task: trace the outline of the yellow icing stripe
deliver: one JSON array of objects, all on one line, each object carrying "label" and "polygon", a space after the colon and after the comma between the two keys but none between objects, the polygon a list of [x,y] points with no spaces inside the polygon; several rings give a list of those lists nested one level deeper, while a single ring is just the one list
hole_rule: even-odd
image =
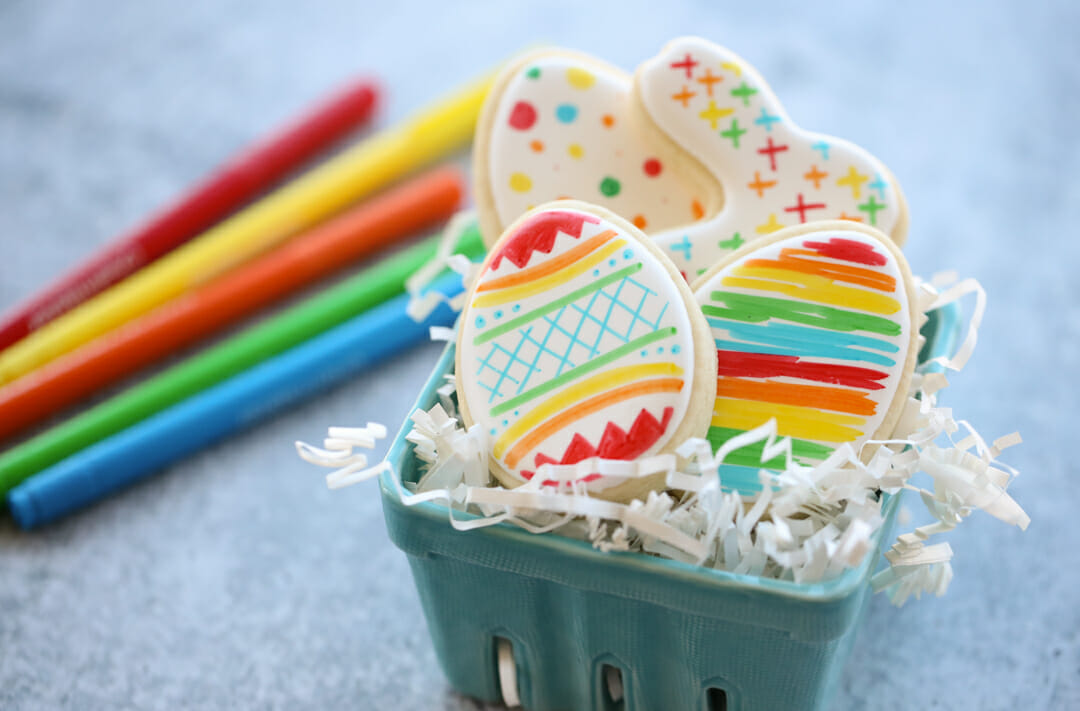
[{"label": "yellow icing stripe", "polygon": [[554,289],[572,280],[601,262],[626,244],[625,240],[620,239],[609,243],[586,257],[570,264],[566,267],[547,276],[516,286],[503,289],[490,293],[478,294],[472,304],[472,308],[484,308],[514,301],[519,301],[533,295]]},{"label": "yellow icing stripe", "polygon": [[790,270],[741,266],[731,270],[730,275],[722,280],[723,286],[778,292],[803,300],[839,306],[877,314],[893,314],[901,310],[901,304],[887,295],[835,284],[832,279]]},{"label": "yellow icing stripe", "polygon": [[539,424],[578,402],[598,393],[610,390],[629,382],[655,376],[667,375],[682,376],[683,370],[673,362],[660,362],[614,368],[586,379],[548,398],[508,428],[496,441],[493,448],[493,453],[496,458],[501,458],[509,445]]},{"label": "yellow icing stripe", "polygon": [[716,398],[711,426],[745,430],[750,430],[763,424],[771,418],[776,417],[779,435],[802,439],[839,443],[854,441],[863,435],[864,418],[822,411],[815,408],[727,398]]}]

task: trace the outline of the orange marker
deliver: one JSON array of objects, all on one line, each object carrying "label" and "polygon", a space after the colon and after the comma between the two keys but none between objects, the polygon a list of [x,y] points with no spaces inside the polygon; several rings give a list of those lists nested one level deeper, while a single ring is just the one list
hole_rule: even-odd
[{"label": "orange marker", "polygon": [[91,342],[0,390],[0,440],[16,433],[105,386],[203,338],[266,305],[379,249],[396,238],[448,218],[458,208],[464,189],[463,179],[456,169],[440,167],[360,205],[294,239],[282,247],[158,309],[103,338]]}]

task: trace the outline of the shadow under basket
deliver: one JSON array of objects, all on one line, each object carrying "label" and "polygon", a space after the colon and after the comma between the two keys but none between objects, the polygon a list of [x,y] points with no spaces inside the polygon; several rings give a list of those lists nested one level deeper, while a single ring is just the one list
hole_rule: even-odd
[{"label": "shadow under basket", "polygon": [[[601,553],[584,542],[552,534],[534,535],[506,523],[461,533],[449,526],[446,507],[432,503],[404,507],[388,477],[417,481],[417,461],[405,436],[410,428],[408,421],[395,438],[387,458],[395,472],[379,478],[388,535],[407,555],[439,662],[451,685],[461,693],[488,702],[501,702],[507,683],[516,688],[522,706],[533,711],[582,710],[808,711],[827,708],[851,649],[882,548],[890,544],[900,497],[889,497],[883,508],[887,523],[874,536],[874,551],[859,565],[824,583],[805,584],[734,574],[637,553]],[[922,331],[927,338],[919,362],[953,353],[959,329],[960,311],[954,303],[931,314]],[[446,350],[415,405],[426,410],[437,402],[436,390],[453,367],[453,347]],[[499,659],[512,653],[513,673],[505,662],[501,681]]]}]

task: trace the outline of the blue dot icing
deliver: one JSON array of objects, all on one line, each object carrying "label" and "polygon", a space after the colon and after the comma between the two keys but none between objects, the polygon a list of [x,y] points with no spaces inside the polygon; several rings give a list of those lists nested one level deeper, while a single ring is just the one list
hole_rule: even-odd
[{"label": "blue dot icing", "polygon": [[475,323],[476,327],[479,328],[483,328],[485,325],[485,321],[483,317],[481,316],[477,316]]},{"label": "blue dot icing", "polygon": [[494,313],[494,318],[499,319],[503,316],[503,312],[500,310],[496,310]]},{"label": "blue dot icing", "polygon": [[623,253],[623,258],[625,259],[629,259],[633,257],[633,251],[630,249],[626,249]]},{"label": "blue dot icing", "polygon": [[679,353],[681,349],[679,345],[673,345],[671,348],[671,353],[673,354],[677,354]]},{"label": "blue dot icing", "polygon": [[521,308],[520,304],[514,304],[512,308],[513,313],[514,312],[518,312]]},{"label": "blue dot icing", "polygon": [[576,119],[578,112],[577,107],[572,104],[561,104],[556,109],[556,116],[559,121],[563,123],[571,123]]}]

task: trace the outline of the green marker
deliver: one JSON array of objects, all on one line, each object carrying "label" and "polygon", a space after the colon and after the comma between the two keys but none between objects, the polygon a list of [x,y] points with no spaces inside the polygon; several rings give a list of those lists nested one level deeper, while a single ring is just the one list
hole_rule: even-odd
[{"label": "green marker", "polygon": [[[434,237],[365,270],[334,288],[309,299],[266,322],[252,327],[217,346],[167,370],[159,375],[16,447],[0,456],[0,495],[4,495],[27,478],[85,448],[301,343],[403,292],[406,280],[435,255],[440,237]],[[467,227],[456,250],[472,259],[485,251],[475,222]]]}]

